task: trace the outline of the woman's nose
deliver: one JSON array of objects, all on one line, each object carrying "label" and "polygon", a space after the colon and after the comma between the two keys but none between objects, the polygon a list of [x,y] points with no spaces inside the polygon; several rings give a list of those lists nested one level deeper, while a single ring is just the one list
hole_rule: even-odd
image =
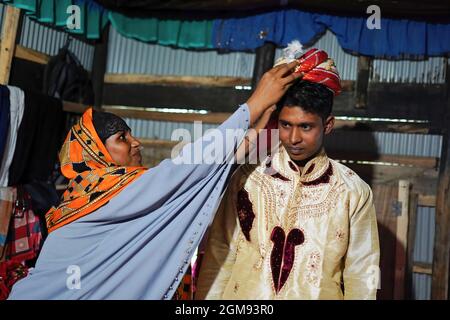
[{"label": "woman's nose", "polygon": [[137,138],[133,137],[132,138],[131,146],[135,148],[139,147],[141,144],[141,143]]}]

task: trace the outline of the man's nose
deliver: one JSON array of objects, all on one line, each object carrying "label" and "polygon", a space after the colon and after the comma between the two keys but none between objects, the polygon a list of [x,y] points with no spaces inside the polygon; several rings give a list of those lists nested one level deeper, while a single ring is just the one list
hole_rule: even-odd
[{"label": "man's nose", "polygon": [[295,127],[293,127],[290,133],[289,140],[291,144],[297,144],[302,142],[302,137],[301,133],[299,129]]}]

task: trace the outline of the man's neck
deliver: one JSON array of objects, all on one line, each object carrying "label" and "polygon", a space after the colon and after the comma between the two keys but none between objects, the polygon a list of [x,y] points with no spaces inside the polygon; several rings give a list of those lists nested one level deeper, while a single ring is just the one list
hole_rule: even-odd
[{"label": "man's neck", "polygon": [[317,152],[310,157],[307,158],[303,160],[295,160],[291,159],[298,167],[300,170],[304,170],[303,169],[309,161],[316,157],[320,152],[321,152],[322,148],[323,147],[319,148]]}]

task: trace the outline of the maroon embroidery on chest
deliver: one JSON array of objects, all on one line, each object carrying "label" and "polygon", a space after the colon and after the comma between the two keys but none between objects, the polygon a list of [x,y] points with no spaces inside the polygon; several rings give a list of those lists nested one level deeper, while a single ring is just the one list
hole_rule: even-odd
[{"label": "maroon embroidery on chest", "polygon": [[242,231],[247,241],[250,241],[250,232],[255,215],[253,211],[252,204],[249,198],[248,192],[244,189],[242,189],[238,192],[237,205],[237,212],[240,225]]},{"label": "maroon embroidery on chest", "polygon": [[298,170],[296,166],[290,161],[288,163],[291,169],[294,171],[298,172]]},{"label": "maroon embroidery on chest", "polygon": [[275,288],[277,294],[285,284],[292,269],[295,258],[295,246],[302,244],[304,241],[304,235],[302,231],[296,228],[291,230],[286,238],[284,230],[278,226],[272,229],[271,240],[274,244],[272,251],[270,261],[273,281]]},{"label": "maroon embroidery on chest", "polygon": [[325,183],[329,183],[330,179],[330,178],[333,174],[333,171],[332,164],[330,163],[326,171],[318,178],[314,180],[307,182],[302,182],[302,184],[306,186],[310,186],[317,185]]},{"label": "maroon embroidery on chest", "polygon": [[271,177],[282,180],[283,181],[289,181],[291,180],[285,177],[279,173],[274,173],[276,174],[271,175]]},{"label": "maroon embroidery on chest", "polygon": [[315,166],[314,162],[312,165],[311,163],[311,165],[305,173],[305,174],[309,174],[310,173],[314,170]]}]

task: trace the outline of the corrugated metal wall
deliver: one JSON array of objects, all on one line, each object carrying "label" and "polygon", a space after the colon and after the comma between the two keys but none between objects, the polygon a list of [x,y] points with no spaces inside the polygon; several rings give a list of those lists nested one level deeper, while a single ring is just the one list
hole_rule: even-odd
[{"label": "corrugated metal wall", "polygon": [[395,155],[434,157],[440,157],[442,142],[442,136],[438,135],[412,134],[403,133],[383,132],[351,131],[336,131],[326,138],[326,146],[333,148],[333,146],[339,146],[339,150],[346,151],[356,151],[380,154]]},{"label": "corrugated metal wall", "polygon": [[141,74],[164,75],[205,76],[209,76],[252,77],[255,55],[248,53],[234,53],[220,54],[216,51],[211,50],[203,51],[198,51],[179,49],[152,44],[145,43],[132,39],[125,38],[116,32],[114,28],[110,28],[107,69],[106,73],[122,73]]},{"label": "corrugated metal wall", "polygon": [[446,60],[442,57],[434,57],[419,61],[408,60],[396,61],[392,61],[377,59],[373,61],[371,76],[369,81],[376,82],[414,83],[435,84],[445,83]]},{"label": "corrugated metal wall", "polygon": [[[172,122],[156,121],[137,119],[125,118],[125,120],[132,130],[133,134],[134,135],[139,138],[155,139],[166,140],[171,140],[172,133],[177,129],[185,129],[189,131],[192,137],[194,133],[194,123],[176,122]],[[202,128],[203,132],[209,129],[217,127],[217,125],[209,124],[203,124]]]},{"label": "corrugated metal wall", "polygon": [[[413,261],[432,264],[433,260],[433,255],[435,231],[435,207],[426,207],[418,206],[417,215],[415,239],[413,257]],[[413,298],[421,300],[427,300],[431,299],[431,275],[423,274],[413,274]]]},{"label": "corrugated metal wall", "polygon": [[415,273],[414,275],[413,273],[413,290],[414,294],[413,299],[416,300],[430,300],[431,298],[431,276],[429,275],[423,274],[419,274]]},{"label": "corrugated metal wall", "polygon": [[[68,37],[69,37],[68,33],[50,28],[34,21],[28,17],[24,17],[22,29],[19,41],[20,45],[49,55],[56,55],[59,49],[65,44]],[[93,46],[71,37],[72,39],[69,48],[78,58],[84,67],[88,72],[92,70],[93,57],[94,53],[94,46]]]}]

